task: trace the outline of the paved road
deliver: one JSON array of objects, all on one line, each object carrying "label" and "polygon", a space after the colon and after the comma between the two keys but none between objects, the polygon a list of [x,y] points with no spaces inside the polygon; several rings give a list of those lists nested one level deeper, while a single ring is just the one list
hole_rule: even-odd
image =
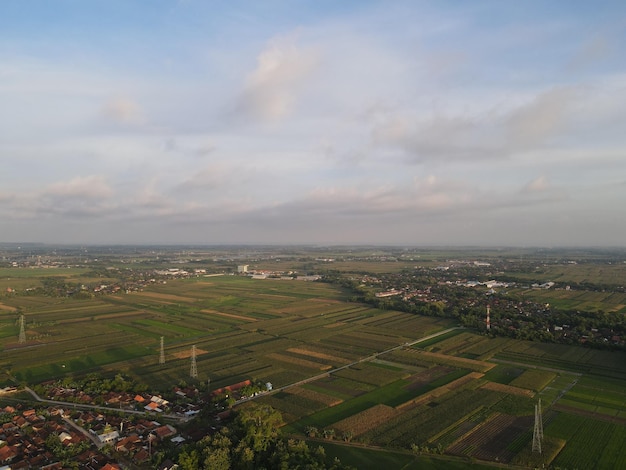
[{"label": "paved road", "polygon": [[28,387],[24,387],[25,391],[29,392],[37,401],[60,406],[67,408],[90,410],[105,410],[118,413],[133,414],[145,416],[153,419],[158,417],[172,419],[181,422],[186,422],[189,418],[178,415],[161,413],[157,414],[152,414],[146,411],[141,411],[95,405],[83,404],[46,399],[42,398],[34,391]]},{"label": "paved road", "polygon": [[[357,360],[353,362],[322,373],[288,385],[273,389],[271,393],[275,393],[286,390],[290,388],[318,380],[337,372],[361,363],[371,361],[377,359],[379,356],[420,343],[445,334],[452,331],[460,329],[466,329],[463,327],[453,327],[413,341],[407,342],[402,344]],[[267,395],[267,392],[259,395],[242,399],[236,402],[235,405],[256,399]]]},{"label": "paved road", "polygon": [[[453,327],[427,336],[422,338],[411,341],[368,356],[339,367],[294,383],[290,384],[275,389],[270,393],[276,393],[290,388],[321,379],[339,371],[346,369],[360,363],[367,362],[377,359],[379,356],[423,342],[455,330],[464,329],[464,327]],[[38,394],[28,387],[24,389],[31,394],[37,401],[60,406],[67,408],[94,410],[105,410],[146,416],[166,418],[175,420],[179,422],[186,422],[190,418],[169,414],[160,414],[156,415],[148,414],[147,412],[102,406],[59,401],[41,398]],[[268,395],[265,393],[259,395],[240,400],[234,404],[238,404]]]}]

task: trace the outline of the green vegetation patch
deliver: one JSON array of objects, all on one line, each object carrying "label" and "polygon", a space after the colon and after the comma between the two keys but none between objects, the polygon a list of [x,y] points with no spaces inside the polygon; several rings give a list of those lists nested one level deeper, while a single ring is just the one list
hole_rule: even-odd
[{"label": "green vegetation patch", "polygon": [[510,382],[510,385],[539,392],[554,380],[557,375],[555,372],[547,371],[536,369],[527,369],[519,376]]},{"label": "green vegetation patch", "polygon": [[626,440],[626,426],[597,420],[582,416],[559,413],[557,417],[543,430],[546,435],[555,437],[566,441],[566,445],[553,462],[554,465],[569,468],[577,468],[581,470],[601,468],[619,468],[626,458],[626,450],[623,444]]},{"label": "green vegetation patch", "polygon": [[319,444],[325,449],[329,466],[336,457],[345,465],[351,466],[357,469],[391,469],[414,470],[465,470],[469,469],[482,470],[493,469],[493,466],[482,465],[475,462],[471,463],[464,460],[439,456],[412,455],[406,452],[358,447],[326,442],[312,441],[308,444],[313,448]]},{"label": "green vegetation patch", "polygon": [[485,373],[484,378],[492,382],[503,384],[510,384],[513,380],[517,378],[525,372],[525,370],[521,368],[513,366],[505,365],[498,365]]}]

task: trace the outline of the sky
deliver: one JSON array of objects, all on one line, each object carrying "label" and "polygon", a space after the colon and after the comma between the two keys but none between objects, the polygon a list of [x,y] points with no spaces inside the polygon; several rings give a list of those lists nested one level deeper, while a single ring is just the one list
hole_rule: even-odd
[{"label": "sky", "polygon": [[1,0],[0,5],[0,241],[75,244],[334,244],[528,246],[626,246],[626,2],[565,0],[516,2],[497,0],[456,1],[284,0],[245,1],[167,0]]}]

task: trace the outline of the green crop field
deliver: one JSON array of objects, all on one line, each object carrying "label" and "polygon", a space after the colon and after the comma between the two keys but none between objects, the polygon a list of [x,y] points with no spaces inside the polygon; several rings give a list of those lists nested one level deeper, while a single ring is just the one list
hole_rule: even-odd
[{"label": "green crop field", "polygon": [[567,443],[563,450],[559,453],[552,464],[566,468],[590,469],[603,468],[619,468],[626,460],[626,449],[623,444],[626,440],[626,426],[593,419],[586,417],[560,413],[545,429],[546,435],[564,439]]},{"label": "green crop field", "polygon": [[[366,418],[383,420],[369,427],[361,424],[351,443],[395,447],[407,453],[414,445],[475,459],[496,457],[506,463],[526,451],[532,434],[533,406],[540,397],[550,422],[546,422],[546,436],[556,443],[565,442],[552,464],[569,467],[580,458],[577,446],[593,446],[588,457],[581,458],[579,468],[588,468],[594,458],[607,466],[625,456],[617,444],[626,427],[626,362],[624,353],[490,337],[459,328],[412,346],[406,344],[456,325],[450,319],[429,317],[376,308],[350,301],[351,293],[327,283],[221,276],[154,283],[139,293],[105,295],[86,299],[7,295],[0,300],[0,370],[19,382],[36,383],[54,377],[100,372],[110,376],[122,370],[154,390],[169,388],[183,380],[189,382],[190,350],[196,345],[199,382],[209,380],[215,389],[247,379],[273,383],[276,389],[318,375],[325,377],[258,398],[282,411],[286,424],[282,432],[302,435],[307,425],[325,429],[357,423]],[[617,305],[623,299],[599,292],[576,296],[574,291],[558,291],[557,300]],[[406,468],[419,468],[420,459],[411,454],[381,453],[380,462],[405,462]],[[57,271],[73,282],[80,282],[84,270]],[[19,315],[24,314],[26,342],[18,343]],[[29,272],[15,278],[19,282],[40,282],[40,277]],[[361,457],[350,448],[335,448],[356,461]],[[165,365],[159,365],[160,337],[164,338]],[[365,266],[370,262],[345,262],[346,269]],[[562,275],[574,276],[576,267],[564,266]],[[385,262],[384,269],[407,264],[403,262]],[[501,448],[489,448],[489,442],[501,442]],[[557,291],[537,291],[538,296],[553,294]],[[573,425],[581,427],[581,432],[572,432]]]}]

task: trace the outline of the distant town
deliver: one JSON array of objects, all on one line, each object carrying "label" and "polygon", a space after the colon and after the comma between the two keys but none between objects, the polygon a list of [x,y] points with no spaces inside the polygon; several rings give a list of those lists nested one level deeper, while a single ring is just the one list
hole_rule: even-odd
[{"label": "distant town", "polygon": [[[167,348],[175,347],[178,360],[191,360],[191,373],[157,387],[145,383],[137,372],[85,365],[90,360],[87,346],[77,359],[51,365],[52,377],[35,381],[30,379],[36,367],[24,372],[13,362],[3,365],[7,372],[0,394],[0,464],[12,469],[59,469],[71,467],[80,469],[151,468],[176,469],[196,444],[230,426],[239,405],[274,395],[275,387],[268,375],[240,373],[235,350],[215,355],[215,360],[232,356],[233,365],[214,379],[198,377],[196,355],[211,356],[210,341],[191,335],[182,326],[170,326],[153,316],[162,311],[166,319],[204,312],[216,315],[208,334],[224,326],[216,321],[243,322],[233,332],[248,331],[276,340],[287,341],[280,331],[292,331],[287,314],[276,334],[266,330],[271,313],[185,306],[185,302],[197,302],[181,291],[184,286],[212,286],[214,282],[254,281],[259,297],[285,299],[281,286],[298,285],[296,297],[306,298],[307,286],[328,286],[339,291],[347,309],[372,308],[371,313],[400,312],[444,322],[486,338],[501,338],[578,346],[609,351],[626,349],[626,324],[623,319],[626,296],[621,274],[626,263],[625,252],[587,250],[583,252],[540,250],[481,250],[476,256],[459,257],[473,252],[366,247],[349,248],[276,247],[174,247],[61,247],[6,245],[0,247],[1,289],[0,310],[5,320],[3,332],[17,328],[12,339],[5,336],[3,350],[17,356],[27,350],[63,344],[60,334],[49,332],[72,322],[94,322],[104,299],[119,310],[101,310],[111,323],[130,315],[134,323],[115,325],[121,332],[147,326],[145,337],[153,341],[160,336],[160,365],[165,368],[164,336],[168,336]],[[63,309],[45,324],[45,299],[63,304],[77,318],[64,317]],[[318,367],[311,361],[270,351],[268,358],[306,367]],[[279,388],[303,384],[311,379],[275,373]],[[360,348],[358,341],[343,353],[309,352],[317,360],[336,362],[336,356]],[[408,347],[409,341],[392,344],[380,339],[386,353]],[[155,360],[148,364],[145,359],[137,363],[151,374],[160,374]],[[337,369],[377,358],[381,350]],[[215,305],[238,301],[229,294]],[[307,394],[317,399],[320,388],[312,388]],[[524,396],[530,394],[511,388],[506,391]],[[189,341],[205,341],[204,350]],[[324,329],[347,324],[330,322]],[[328,305],[321,302],[320,319]],[[300,352],[290,341],[292,355]],[[303,318],[316,314],[314,309]]]}]

